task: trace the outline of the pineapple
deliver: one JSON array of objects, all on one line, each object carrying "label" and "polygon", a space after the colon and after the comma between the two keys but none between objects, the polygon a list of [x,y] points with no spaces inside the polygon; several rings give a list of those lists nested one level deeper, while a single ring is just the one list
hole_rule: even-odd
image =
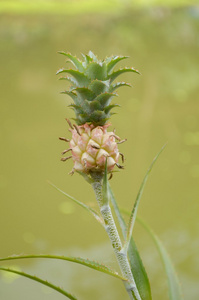
[{"label": "pineapple", "polygon": [[122,169],[118,162],[120,154],[123,162],[123,155],[119,152],[117,144],[123,142],[114,132],[108,132],[107,129],[111,124],[107,122],[112,114],[112,109],[120,105],[111,103],[112,98],[116,96],[115,90],[123,86],[131,86],[130,84],[123,82],[114,83],[114,80],[120,75],[126,72],[134,72],[139,74],[139,72],[133,68],[124,68],[114,71],[115,64],[128,57],[124,56],[115,56],[109,57],[102,61],[98,60],[96,56],[90,51],[88,55],[83,55],[83,62],[69,53],[59,52],[67,57],[71,61],[75,68],[57,70],[57,74],[67,73],[72,76],[61,77],[60,79],[69,81],[72,84],[69,90],[62,92],[72,98],[73,103],[69,105],[75,112],[76,118],[73,120],[77,123],[73,125],[68,121],[72,135],[72,140],[61,138],[59,139],[70,142],[70,148],[64,151],[63,154],[71,151],[72,155],[68,157],[62,158],[63,162],[73,157],[74,165],[72,172],[77,171],[88,174],[91,172],[103,172],[105,168],[105,164],[107,159],[107,170],[111,173],[115,165]]}]

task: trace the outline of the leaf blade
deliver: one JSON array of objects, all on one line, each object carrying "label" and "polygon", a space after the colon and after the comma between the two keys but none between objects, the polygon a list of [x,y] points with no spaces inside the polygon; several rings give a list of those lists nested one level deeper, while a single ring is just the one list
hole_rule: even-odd
[{"label": "leaf blade", "polygon": [[30,279],[38,282],[53,289],[67,297],[72,300],[77,300],[77,298],[72,295],[59,287],[51,283],[36,276],[31,275],[27,273],[15,270],[10,268],[6,268],[0,267],[0,270],[9,272],[17,274]]},{"label": "leaf blade", "polygon": [[174,267],[168,254],[165,248],[162,243],[158,237],[149,226],[147,223],[140,218],[138,218],[138,220],[150,235],[152,238],[156,246],[159,253],[165,269],[167,276],[169,291],[169,296],[170,300],[183,300],[183,297],[180,285],[179,280],[175,271]]},{"label": "leaf blade", "polygon": [[[142,300],[152,300],[151,290],[149,280],[145,269],[138,251],[134,240],[132,236],[130,246],[128,250],[128,252],[130,263],[132,273],[134,277],[137,288],[141,296]],[[122,231],[124,238],[126,237],[126,224],[118,206],[115,198],[110,186],[109,183],[108,184],[110,199],[114,209]]]},{"label": "leaf blade", "polygon": [[52,183],[49,180],[48,182],[49,184],[64,195],[71,200],[89,212],[93,215],[98,222],[102,224],[102,220],[99,214],[93,209],[89,206],[76,199],[63,191],[56,186]]},{"label": "leaf blade", "polygon": [[140,74],[139,71],[133,68],[123,68],[121,69],[120,69],[110,74],[108,77],[109,78],[111,83],[120,75],[126,72],[133,72],[139,74]]},{"label": "leaf blade", "polygon": [[131,212],[129,221],[127,229],[127,234],[124,248],[127,249],[128,249],[131,237],[137,214],[138,208],[142,194],[143,194],[144,188],[147,181],[149,175],[155,163],[160,155],[164,149],[166,145],[167,144],[165,144],[158,153],[153,160],[145,175],[145,176],[142,182],[135,201],[133,208]]},{"label": "leaf blade", "polygon": [[92,260],[82,258],[78,257],[70,257],[54,255],[46,255],[40,254],[42,255],[20,255],[12,256],[4,258],[0,258],[0,261],[6,261],[22,259],[38,259],[40,258],[55,259],[73,262],[74,263],[80,264],[90,268],[109,275],[114,277],[125,281],[126,279],[122,276],[120,275],[114,270],[105,265]]},{"label": "leaf blade", "polygon": [[113,57],[107,65],[107,73],[109,74],[115,66],[116,64],[122,60],[129,58],[129,56],[117,56]]},{"label": "leaf blade", "polygon": [[63,55],[69,58],[76,68],[81,72],[85,71],[84,70],[82,63],[78,58],[74,56],[69,53],[65,53],[64,51],[58,51],[58,53]]},{"label": "leaf blade", "polygon": [[78,70],[68,69],[64,69],[63,68],[59,69],[56,73],[56,75],[64,73],[67,73],[71,75],[75,78],[76,81],[78,86],[81,87],[87,87],[88,83],[89,85],[89,80],[87,76],[82,72],[76,71]]}]

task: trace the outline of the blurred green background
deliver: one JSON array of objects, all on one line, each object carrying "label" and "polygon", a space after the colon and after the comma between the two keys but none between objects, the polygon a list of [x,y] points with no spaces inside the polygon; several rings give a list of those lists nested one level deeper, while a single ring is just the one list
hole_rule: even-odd
[{"label": "blurred green background", "polygon": [[[60,49],[78,56],[91,50],[101,58],[111,55],[127,55],[131,57],[120,65],[134,66],[143,75],[125,74],[122,79],[133,84],[133,89],[126,88],[120,89],[117,101],[122,106],[112,118],[112,123],[118,135],[129,140],[119,147],[126,157],[125,169],[115,174],[110,182],[120,206],[131,209],[143,177],[153,158],[164,144],[169,143],[152,171],[140,205],[139,213],[151,226],[162,240],[172,258],[181,282],[184,295],[186,300],[197,300],[199,295],[199,260],[198,256],[199,244],[199,108],[198,100],[199,86],[199,7],[196,1],[79,1],[75,1],[43,1],[31,3],[27,1],[0,1],[0,96],[1,147],[0,188],[0,234],[1,238],[0,257],[24,253],[42,253],[72,255],[94,258],[116,268],[115,259],[105,232],[87,213],[67,200],[47,183],[47,179],[78,199],[97,207],[92,189],[76,174],[72,177],[67,174],[72,168],[72,162],[63,163],[59,160],[66,144],[58,140],[59,136],[70,137],[64,117],[73,118],[73,113],[67,106],[71,101],[68,96],[58,94],[67,87],[55,75],[57,68],[66,67],[64,57],[57,54]],[[110,300],[128,299],[122,283],[105,275],[70,263],[43,261],[28,261],[16,264],[23,270],[38,275],[60,285],[81,299]],[[136,223],[134,235],[150,279],[154,300],[168,300],[165,272],[153,244],[140,225]],[[64,297],[27,279],[1,273],[0,288],[0,300],[38,299],[60,299]]]}]

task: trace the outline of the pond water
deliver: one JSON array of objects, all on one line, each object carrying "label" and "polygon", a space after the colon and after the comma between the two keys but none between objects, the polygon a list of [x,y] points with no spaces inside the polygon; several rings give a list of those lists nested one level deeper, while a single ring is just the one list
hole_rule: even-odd
[{"label": "pond water", "polygon": [[[149,165],[162,146],[167,142],[167,146],[153,169],[142,199],[138,214],[148,222],[164,243],[173,261],[180,279],[185,299],[198,300],[199,262],[198,256],[199,244],[199,107],[198,101],[199,83],[199,17],[196,11],[190,8],[174,10],[155,8],[154,9],[130,11],[119,14],[96,14],[72,16],[58,16],[26,15],[20,16],[0,15],[0,58],[1,68],[0,79],[1,93],[0,130],[1,146],[0,190],[1,195],[0,226],[1,245],[0,250],[0,257],[23,253],[56,253],[94,258],[109,265],[115,266],[115,259],[104,231],[85,211],[71,203],[48,184],[47,179],[76,198],[97,208],[94,195],[89,186],[76,174],[72,177],[68,174],[72,168],[72,162],[62,163],[60,157],[65,145],[57,138],[61,136],[70,137],[65,118],[73,118],[73,113],[67,106],[71,101],[68,96],[58,94],[67,87],[55,75],[56,70],[66,65],[62,56],[55,53],[60,50],[68,51],[78,56],[91,50],[101,58],[110,55],[127,55],[131,57],[120,65],[134,66],[141,72],[141,76],[131,73],[123,75],[123,80],[133,84],[133,89],[123,88],[118,91],[119,95],[117,101],[122,107],[114,110],[118,113],[112,117],[112,123],[118,135],[128,140],[119,147],[126,157],[125,169],[114,174],[111,184],[120,206],[131,210],[140,184]],[[123,287],[117,280],[80,266],[46,261],[17,262],[20,268],[59,284],[82,299],[113,299],[117,300],[128,299]],[[154,300],[168,300],[165,273],[152,242],[140,225],[136,223],[134,235],[150,278]],[[64,297],[27,280],[2,274],[0,284],[0,300],[36,299],[60,299]]]}]

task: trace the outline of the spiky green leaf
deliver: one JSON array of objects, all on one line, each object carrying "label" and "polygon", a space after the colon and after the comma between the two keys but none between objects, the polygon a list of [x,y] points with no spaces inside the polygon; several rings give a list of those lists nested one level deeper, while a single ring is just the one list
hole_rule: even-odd
[{"label": "spiky green leaf", "polygon": [[124,86],[131,87],[132,87],[132,85],[128,83],[124,82],[118,82],[116,83],[111,85],[110,88],[110,92],[112,92],[119,88]]},{"label": "spiky green leaf", "polygon": [[88,56],[95,62],[99,61],[98,60],[97,58],[92,51],[89,51],[89,52]]},{"label": "spiky green leaf", "polygon": [[75,81],[76,80],[71,77],[67,76],[65,77],[60,77],[59,80],[66,80],[70,82],[71,82],[72,86],[74,86],[78,83]]},{"label": "spiky green leaf", "polygon": [[107,76],[107,72],[106,65],[102,63],[98,62],[91,62],[86,69],[85,73],[87,77],[91,80],[106,80]]},{"label": "spiky green leaf", "polygon": [[104,111],[107,115],[111,110],[112,109],[116,107],[120,107],[120,105],[116,104],[111,104],[113,105],[109,105],[104,108]]},{"label": "spiky green leaf", "polygon": [[58,51],[58,53],[63,55],[69,58],[70,60],[77,69],[81,72],[85,71],[84,70],[84,68],[81,61],[76,57],[71,55],[70,53],[66,53],[62,51]]},{"label": "spiky green leaf", "polygon": [[27,273],[15,270],[10,268],[6,268],[0,267],[0,270],[12,273],[17,274],[21,276],[25,277],[49,287],[49,288],[53,289],[62,294],[68,298],[72,300],[77,300],[77,298],[71,294],[60,288],[61,287],[56,286],[53,284],[36,276],[31,275]]},{"label": "spiky green leaf", "polygon": [[106,119],[107,115],[103,112],[105,111],[96,110],[98,111],[94,111],[90,116],[89,121],[95,124],[95,122],[97,126],[98,125],[97,123],[102,121],[103,124],[103,121]]},{"label": "spiky green leaf", "polygon": [[77,95],[72,91],[62,91],[61,94],[65,94],[71,97],[76,104],[77,102]]},{"label": "spiky green leaf", "polygon": [[108,75],[108,77],[112,83],[119,75],[120,75],[127,72],[133,72],[139,74],[140,74],[139,71],[135,70],[137,69],[131,68],[123,68],[121,69],[120,69]]},{"label": "spiky green leaf", "polygon": [[96,100],[92,101],[90,103],[90,108],[92,112],[96,110],[101,110],[102,108],[102,106],[100,102]]},{"label": "spiky green leaf", "polygon": [[79,88],[78,87],[73,90],[74,91],[75,91],[78,95],[79,96],[84,100],[85,99],[90,101],[93,100],[94,96],[94,95],[93,91],[88,88],[83,87]]},{"label": "spiky green leaf", "polygon": [[65,69],[61,68],[63,69],[58,70],[56,74],[67,73],[71,75],[75,78],[78,87],[87,87],[90,81],[87,76],[83,73],[80,72],[76,70],[70,69]]},{"label": "spiky green leaf", "polygon": [[114,56],[111,60],[107,65],[107,70],[108,74],[110,73],[117,63],[121,61],[122,60],[129,58],[128,56]]},{"label": "spiky green leaf", "polygon": [[114,97],[118,95],[114,93],[110,93],[106,92],[104,93],[102,93],[94,99],[97,101],[100,101],[98,102],[102,105],[103,109],[105,106],[108,106],[113,96]]},{"label": "spiky green leaf", "polygon": [[[70,81],[72,85],[68,92],[72,92],[78,96],[77,98],[72,94],[68,94],[72,96],[77,107],[73,106],[74,111],[75,109],[77,124],[81,125],[85,123],[92,123],[96,126],[102,126],[109,120],[110,116],[115,113],[110,112],[111,108],[110,104],[112,97],[117,95],[113,91],[120,87],[125,86],[130,86],[129,84],[122,82],[115,84],[112,83],[119,75],[128,72],[134,72],[138,73],[138,71],[132,68],[126,68],[120,69],[115,72],[112,72],[116,64],[128,56],[114,56],[107,58],[104,60],[98,60],[96,56],[90,51],[88,55],[83,55],[83,60],[82,61],[73,56],[69,53],[66,53],[61,51],[61,53],[70,59],[77,69],[76,70],[70,69],[61,69],[56,73],[59,74],[66,73],[70,74],[72,78],[66,76],[66,80]],[[90,105],[84,102],[88,100],[94,102]],[[99,105],[94,101],[99,101]],[[81,107],[83,111],[79,108]],[[110,106],[107,108],[105,107]]]},{"label": "spiky green leaf", "polygon": [[92,80],[88,87],[90,89],[95,93],[95,97],[96,96],[100,94],[108,91],[109,89],[109,85],[110,81],[109,80],[107,81],[101,81],[97,79],[96,80]]},{"label": "spiky green leaf", "polygon": [[67,106],[74,110],[77,115],[84,113],[84,112],[81,106],[77,105],[72,103],[73,104],[71,104]]}]

